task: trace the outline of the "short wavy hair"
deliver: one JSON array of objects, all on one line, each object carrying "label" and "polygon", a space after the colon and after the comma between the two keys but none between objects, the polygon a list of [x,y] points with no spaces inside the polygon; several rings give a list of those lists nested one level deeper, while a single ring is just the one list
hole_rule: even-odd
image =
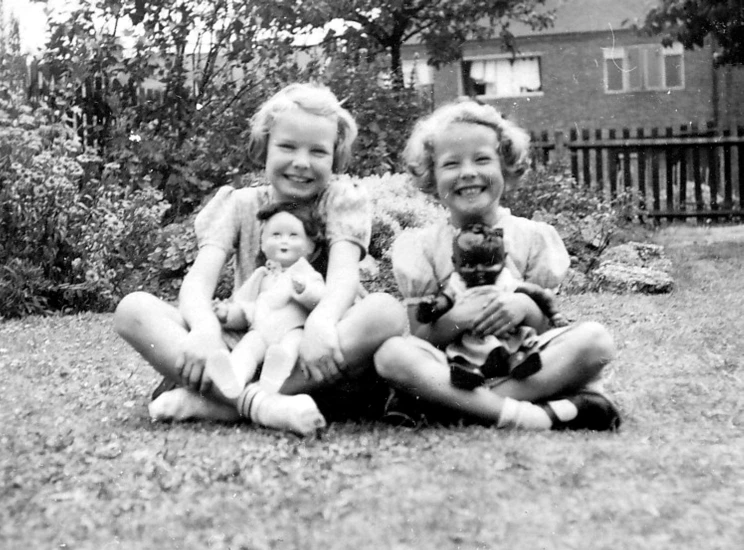
[{"label": "short wavy hair", "polygon": [[436,183],[434,175],[434,139],[454,123],[469,123],[478,124],[491,128],[496,132],[498,141],[498,153],[501,159],[502,171],[505,180],[518,178],[529,168],[530,138],[526,131],[503,117],[495,107],[470,99],[466,99],[444,105],[417,122],[408,140],[403,153],[407,172],[411,175],[416,186],[423,192],[436,196]]},{"label": "short wavy hair", "polygon": [[342,105],[330,89],[323,85],[312,83],[295,83],[285,87],[266,101],[252,117],[248,146],[248,155],[251,160],[261,166],[265,166],[269,135],[277,117],[282,113],[295,109],[300,109],[311,114],[329,118],[336,121],[338,130],[333,155],[333,171],[337,173],[344,171],[350,162],[352,146],[357,136],[358,130],[356,122],[352,116]]}]

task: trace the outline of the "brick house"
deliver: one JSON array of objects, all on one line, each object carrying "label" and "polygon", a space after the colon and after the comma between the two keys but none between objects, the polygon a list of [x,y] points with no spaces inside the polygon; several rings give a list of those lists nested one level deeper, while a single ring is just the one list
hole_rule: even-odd
[{"label": "brick house", "polygon": [[576,128],[678,127],[692,123],[729,125],[738,121],[744,124],[744,68],[714,68],[711,45],[692,51],[682,49],[679,43],[668,49],[661,46],[659,37],[640,36],[630,28],[629,22],[641,21],[658,0],[548,0],[547,7],[557,9],[555,26],[537,33],[524,26],[512,25],[512,31],[517,38],[518,55],[503,51],[500,39],[465,44],[463,60],[435,69],[425,65],[425,51],[422,45],[408,44],[403,49],[403,65],[408,75],[415,69],[417,82],[431,85],[435,103],[440,104],[462,96],[474,95],[499,107],[501,111],[524,127],[534,131]]}]

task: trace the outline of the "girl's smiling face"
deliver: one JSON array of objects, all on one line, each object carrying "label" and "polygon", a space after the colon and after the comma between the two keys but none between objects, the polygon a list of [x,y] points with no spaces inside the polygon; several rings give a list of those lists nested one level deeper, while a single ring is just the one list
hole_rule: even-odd
[{"label": "girl's smiling face", "polygon": [[496,210],[504,188],[504,182],[498,150],[498,137],[494,130],[486,126],[474,123],[456,122],[445,128],[433,143],[434,174],[439,200],[449,209],[452,223],[457,227],[469,223],[478,222],[492,225],[496,220]]},{"label": "girl's smiling face", "polygon": [[327,186],[332,173],[334,154],[334,148],[337,136],[337,123],[333,119],[312,114],[299,108],[279,113],[272,126],[268,140],[265,171],[268,179],[276,192],[278,200],[285,201],[305,202],[313,199]]}]

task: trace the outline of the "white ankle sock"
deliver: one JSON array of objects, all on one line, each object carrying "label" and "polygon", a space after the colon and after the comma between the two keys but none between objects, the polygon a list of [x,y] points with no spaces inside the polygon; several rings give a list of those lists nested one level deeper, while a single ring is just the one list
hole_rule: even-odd
[{"label": "white ankle sock", "polygon": [[525,401],[520,401],[506,397],[497,424],[497,428],[519,428],[533,430],[550,430],[552,423],[549,416],[545,410],[535,404]]},{"label": "white ankle sock", "polygon": [[576,407],[571,401],[564,399],[561,400],[548,402],[548,404],[554,412],[557,417],[563,422],[567,422],[576,418],[578,411]]}]

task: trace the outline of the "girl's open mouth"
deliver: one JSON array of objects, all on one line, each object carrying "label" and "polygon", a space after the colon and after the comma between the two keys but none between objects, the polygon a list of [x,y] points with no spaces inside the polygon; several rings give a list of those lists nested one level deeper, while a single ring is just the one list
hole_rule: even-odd
[{"label": "girl's open mouth", "polygon": [[485,188],[481,186],[475,186],[471,187],[467,187],[461,188],[455,191],[456,195],[464,197],[472,197],[476,196],[482,192],[483,192]]}]

